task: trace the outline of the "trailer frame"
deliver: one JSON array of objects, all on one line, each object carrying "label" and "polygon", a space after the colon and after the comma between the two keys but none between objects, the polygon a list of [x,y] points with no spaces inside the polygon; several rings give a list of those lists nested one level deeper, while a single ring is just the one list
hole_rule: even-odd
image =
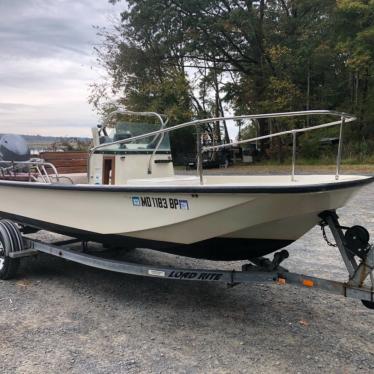
[{"label": "trailer frame", "polygon": [[[282,261],[288,257],[288,253],[285,249],[274,254],[273,261],[262,257],[250,260],[250,263],[243,265],[241,270],[204,269],[184,268],[136,263],[105,258],[67,247],[65,246],[82,240],[78,238],[56,243],[46,243],[23,235],[16,222],[8,220],[0,220],[0,238],[1,246],[5,252],[3,258],[11,264],[16,265],[7,277],[1,277],[7,279],[14,276],[21,258],[44,253],[77,263],[100,269],[126,274],[174,280],[223,282],[230,286],[234,286],[243,283],[276,283],[280,285],[288,284],[321,290],[333,294],[361,300],[366,307],[374,310],[374,246],[368,243],[359,253],[348,243],[346,234],[349,228],[340,225],[335,211],[326,211],[321,214],[321,228],[328,226],[335,240],[334,244],[328,242],[329,245],[338,247],[350,277],[347,282],[342,282],[291,272],[281,266]],[[82,247],[87,249],[87,243],[82,241]]]}]

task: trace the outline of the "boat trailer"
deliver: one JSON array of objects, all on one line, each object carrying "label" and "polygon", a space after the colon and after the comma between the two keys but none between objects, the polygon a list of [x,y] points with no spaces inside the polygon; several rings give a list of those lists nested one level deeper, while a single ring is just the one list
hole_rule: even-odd
[{"label": "boat trailer", "polygon": [[[0,221],[0,279],[10,279],[16,275],[21,258],[44,253],[56,256],[64,259],[96,268],[127,274],[176,280],[223,282],[230,286],[234,286],[243,283],[253,283],[275,282],[281,285],[289,284],[293,285],[319,289],[334,294],[356,299],[360,299],[367,308],[374,309],[374,245],[369,244],[369,235],[366,229],[361,226],[344,227],[339,224],[338,217],[335,211],[326,211],[320,214],[321,220],[320,224],[323,235],[328,245],[338,248],[348,271],[349,278],[346,283],[290,272],[281,266],[282,261],[288,258],[288,252],[283,250],[274,254],[273,260],[262,258],[250,259],[250,263],[243,265],[241,271],[178,268],[146,265],[104,258],[81,251],[67,247],[71,243],[82,242],[79,238],[51,244],[32,239],[26,236],[29,227],[23,227],[12,221],[4,219]],[[330,243],[324,230],[328,226],[336,243]],[[82,241],[83,249],[87,249],[87,243]]]}]

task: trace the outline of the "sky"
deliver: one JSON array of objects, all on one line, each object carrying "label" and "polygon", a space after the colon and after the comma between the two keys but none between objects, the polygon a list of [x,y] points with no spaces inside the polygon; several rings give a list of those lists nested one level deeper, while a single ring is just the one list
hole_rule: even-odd
[{"label": "sky", "polygon": [[89,84],[100,79],[104,73],[97,65],[93,49],[100,41],[93,26],[110,27],[112,21],[119,17],[120,9],[124,7],[123,3],[115,6],[109,4],[108,0],[0,0],[0,133],[32,134],[62,136],[90,136],[90,128],[95,126],[100,121],[88,103]]}]

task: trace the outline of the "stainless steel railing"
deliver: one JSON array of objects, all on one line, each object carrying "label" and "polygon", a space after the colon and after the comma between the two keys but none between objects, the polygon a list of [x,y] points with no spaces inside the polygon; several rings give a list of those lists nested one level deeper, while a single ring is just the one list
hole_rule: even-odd
[{"label": "stainless steel railing", "polygon": [[[160,124],[160,131],[165,129],[169,119],[164,115],[154,112],[136,112],[127,110],[122,106],[117,106],[117,109],[111,112],[105,117],[104,122],[102,129],[104,130],[107,126],[110,120],[114,117],[119,114],[126,115],[131,115],[145,117],[155,117],[159,120]],[[152,162],[156,153],[162,142],[164,138],[164,132],[161,132],[155,136],[154,140],[156,140],[157,136],[161,134],[154,150],[151,155],[149,159],[148,166],[148,174],[152,174]],[[110,142],[112,143],[107,143],[91,148],[89,155],[90,158],[94,150],[110,145],[116,144],[119,142]],[[89,160],[88,161],[88,172],[89,170]]]},{"label": "stainless steel railing", "polygon": [[[236,121],[243,120],[252,120],[276,118],[287,118],[305,116],[328,115],[334,117],[339,117],[339,120],[309,127],[297,129],[288,130],[266,135],[229,143],[204,147],[201,146],[200,131],[196,131],[197,137],[197,171],[200,179],[200,183],[203,184],[203,171],[202,154],[207,151],[219,149],[271,138],[289,134],[292,134],[292,157],[291,180],[295,182],[296,146],[297,133],[301,133],[318,129],[325,128],[341,124],[340,125],[338,150],[336,160],[336,167],[335,180],[339,179],[341,160],[342,149],[343,129],[345,124],[356,120],[356,117],[350,114],[342,112],[327,110],[310,110],[306,111],[284,112],[277,113],[256,114],[236,116],[216,117],[191,121],[180,124],[167,128],[163,128],[152,132],[113,142],[99,145],[91,149],[90,156],[96,150],[117,144],[131,143],[136,140],[167,133],[188,127],[195,127],[198,129],[203,125],[216,122],[232,120]],[[128,114],[138,114],[140,113],[122,111],[121,113]]]},{"label": "stainless steel railing", "polygon": [[[54,181],[59,182],[62,177],[58,174],[57,168],[51,163],[47,162],[41,159],[32,159],[28,161],[0,161],[0,175],[3,177],[16,177],[18,173],[22,172],[22,169],[26,167],[36,172],[28,172],[30,180],[45,183],[53,183]],[[47,170],[49,168],[53,171],[50,175]]]}]

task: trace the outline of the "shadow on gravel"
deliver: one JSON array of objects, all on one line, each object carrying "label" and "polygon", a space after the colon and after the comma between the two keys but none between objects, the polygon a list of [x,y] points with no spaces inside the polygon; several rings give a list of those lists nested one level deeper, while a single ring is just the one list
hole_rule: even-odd
[{"label": "shadow on gravel", "polygon": [[[273,315],[278,321],[282,309],[280,301],[273,300],[268,290],[273,286],[255,283],[233,287],[229,287],[222,283],[204,282],[178,281],[121,274],[92,268],[43,254],[34,259],[28,259],[20,270],[17,280],[27,280],[32,283],[36,281],[43,283],[43,287],[53,287],[57,285],[66,291],[70,291],[75,297],[95,296],[95,302],[111,303],[118,307],[126,307],[130,304],[154,310],[161,309],[169,309],[170,313],[174,313],[183,317],[184,313],[194,313],[205,316],[200,323],[206,323],[205,319],[229,316],[240,316],[241,322],[261,324],[261,315],[267,314],[267,319]],[[142,258],[143,252],[138,255],[131,254],[132,260]],[[280,288],[279,293],[285,292],[286,288]],[[284,308],[283,313],[288,313]],[[291,303],[287,303],[287,309]],[[216,266],[221,265],[212,263]]]}]

